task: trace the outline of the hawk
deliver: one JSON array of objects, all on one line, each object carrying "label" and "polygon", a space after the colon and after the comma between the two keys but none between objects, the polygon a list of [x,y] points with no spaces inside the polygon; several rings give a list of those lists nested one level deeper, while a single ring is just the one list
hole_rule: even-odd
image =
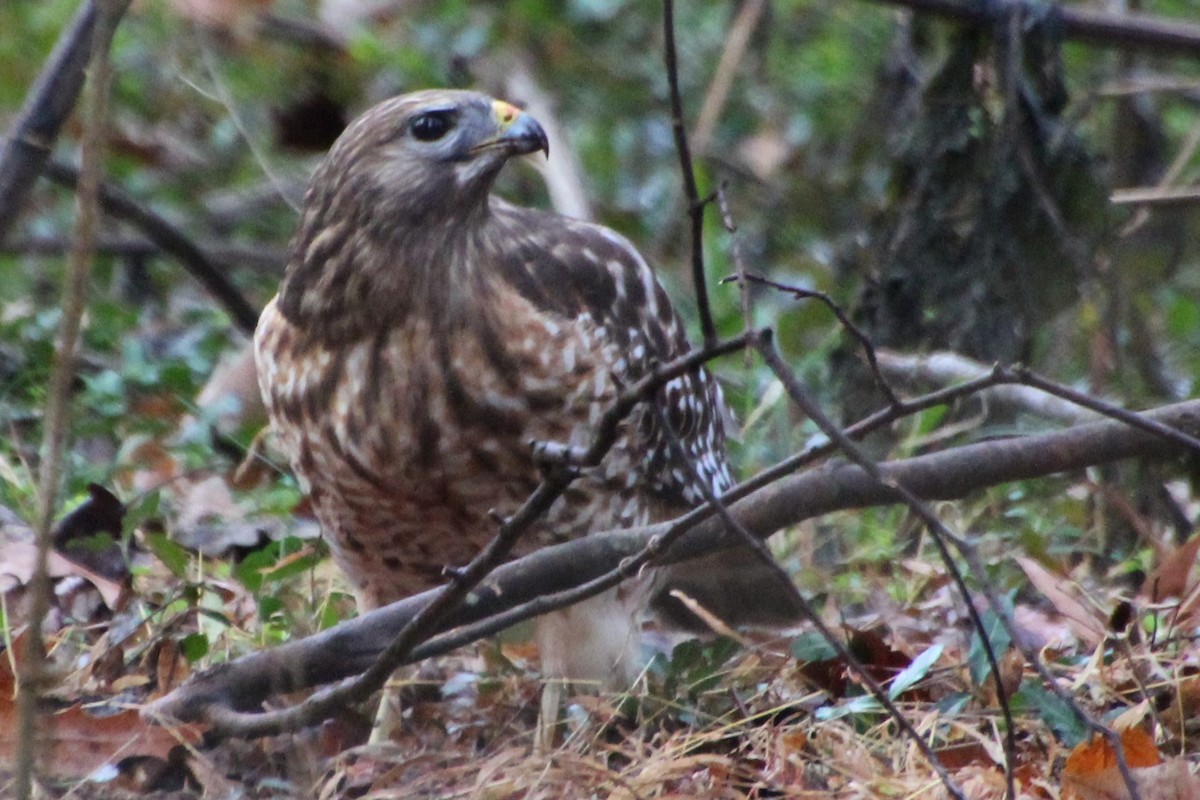
[{"label": "hawk", "polygon": [[[598,420],[619,393],[656,366],[689,351],[683,324],[649,267],[627,239],[604,227],[508,203],[490,194],[495,176],[511,157],[549,150],[546,135],[532,116],[505,102],[468,91],[428,90],[396,97],[369,110],[347,127],[311,180],[281,288],[262,313],[255,339],[259,383],[274,429],[309,497],[335,558],[354,587],[361,609],[377,607],[444,582],[443,568],[468,562],[496,532],[491,511],[513,511],[541,480],[531,440],[587,448]],[[725,446],[726,406],[711,373],[700,369],[671,381],[623,422],[619,438],[600,465],[583,471],[523,542],[524,550],[582,535],[671,519],[732,484]],[[544,675],[626,688],[638,669],[636,629],[652,593],[677,584],[731,622],[791,618],[790,593],[764,583],[765,568],[735,554],[653,574],[538,621]],[[653,404],[660,405],[690,459],[681,464]]]}]

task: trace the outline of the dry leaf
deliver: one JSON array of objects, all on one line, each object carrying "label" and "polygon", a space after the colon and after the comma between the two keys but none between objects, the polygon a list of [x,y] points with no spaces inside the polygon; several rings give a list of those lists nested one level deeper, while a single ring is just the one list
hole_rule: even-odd
[{"label": "dry leaf", "polygon": [[1181,737],[1186,736],[1186,726],[1200,717],[1200,675],[1194,674],[1179,675],[1173,687],[1174,693],[1168,705],[1160,711],[1159,717],[1163,725],[1172,736]]},{"label": "dry leaf", "polygon": [[[81,778],[92,774],[101,768],[132,756],[151,756],[166,760],[171,749],[184,742],[193,743],[200,741],[200,726],[159,727],[142,720],[137,711],[132,709],[107,716],[95,716],[76,704],[58,712],[43,712],[37,720],[38,754],[42,764],[55,776],[62,778]],[[12,673],[7,659],[0,659],[0,762],[11,763],[15,752],[17,726]]]},{"label": "dry leaf", "polygon": [[1105,619],[1095,610],[1076,597],[1065,587],[1070,584],[1063,576],[1052,574],[1036,561],[1025,557],[1017,557],[1016,561],[1020,565],[1032,584],[1041,592],[1068,622],[1073,632],[1092,649],[1103,641],[1107,635]]},{"label": "dry leaf", "polygon": [[[7,592],[12,589],[25,586],[32,578],[36,556],[36,546],[31,542],[7,542],[0,557],[0,592]],[[111,609],[116,609],[120,604],[122,585],[109,580],[75,563],[52,550],[47,557],[47,573],[51,578],[80,577],[96,588],[104,602]]]},{"label": "dry leaf", "polygon": [[1160,550],[1159,557],[1160,563],[1145,582],[1144,587],[1149,594],[1150,602],[1158,602],[1167,597],[1185,597],[1193,585],[1192,576],[1200,549],[1200,533],[1178,548],[1164,548]]},{"label": "dry leaf", "polygon": [[[1119,800],[1129,798],[1130,794],[1118,767],[1116,752],[1105,737],[1096,736],[1074,748],[1068,758],[1063,771],[1064,797],[1079,800]],[[1142,728],[1129,728],[1120,734],[1126,762],[1132,772],[1161,764],[1162,758],[1151,737]]]}]

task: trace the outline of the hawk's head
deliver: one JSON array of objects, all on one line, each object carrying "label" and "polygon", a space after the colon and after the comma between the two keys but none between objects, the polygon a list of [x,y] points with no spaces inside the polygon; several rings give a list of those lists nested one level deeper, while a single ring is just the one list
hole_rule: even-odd
[{"label": "hawk's head", "polygon": [[549,150],[546,134],[536,120],[511,104],[471,91],[429,90],[404,95],[379,104],[356,119],[334,145],[314,182],[341,182],[360,191],[378,192],[378,199],[396,213],[416,218],[440,210],[453,210],[457,216],[485,197],[497,172],[511,156]]},{"label": "hawk's head", "polygon": [[301,225],[292,241],[287,272],[278,305],[288,318],[314,334],[340,338],[353,335],[397,311],[396,304],[428,292],[437,282],[432,275],[453,261],[457,243],[470,239],[473,229],[486,218],[487,196],[496,175],[509,157],[548,150],[547,136],[537,121],[511,104],[474,92],[430,89],[393,98],[365,112],[346,129],[315,174],[305,198]]}]

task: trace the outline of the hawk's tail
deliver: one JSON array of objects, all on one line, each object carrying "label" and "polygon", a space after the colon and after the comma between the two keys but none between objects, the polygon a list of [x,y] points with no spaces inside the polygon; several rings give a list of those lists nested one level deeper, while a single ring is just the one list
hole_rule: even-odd
[{"label": "hawk's tail", "polygon": [[777,629],[790,627],[800,621],[801,613],[795,588],[781,574],[762,562],[758,555],[744,547],[724,551],[670,566],[662,570],[661,587],[652,599],[651,607],[666,624],[686,630],[710,630],[708,625],[671,592],[678,591],[730,626]]}]

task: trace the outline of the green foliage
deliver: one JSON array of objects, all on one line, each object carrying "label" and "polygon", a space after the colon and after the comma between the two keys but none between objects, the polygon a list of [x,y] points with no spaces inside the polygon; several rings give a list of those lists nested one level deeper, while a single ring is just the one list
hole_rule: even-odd
[{"label": "green foliage", "polygon": [[309,571],[319,558],[320,553],[310,552],[298,558],[292,558],[295,554],[303,552],[308,545],[292,536],[284,539],[270,544],[250,554],[240,562],[234,570],[234,574],[243,585],[254,594],[259,594],[279,583]]},{"label": "green foliage", "polygon": [[[977,629],[972,634],[967,660],[969,670],[973,684],[978,687],[992,676],[992,668],[984,648],[984,640]],[[989,608],[981,615],[986,639],[994,656],[999,660],[1006,653],[1011,642],[1011,638],[995,611]],[[1011,596],[1004,612],[1012,617]]]},{"label": "green foliage", "polygon": [[190,553],[163,533],[150,533],[145,539],[147,546],[163,565],[167,567],[176,577],[183,578],[187,577],[190,564]]},{"label": "green foliage", "polygon": [[1034,680],[1026,680],[1012,698],[1012,705],[1015,712],[1029,714],[1039,717],[1051,728],[1066,747],[1074,747],[1086,738],[1089,732],[1086,726],[1065,702]]},{"label": "green foliage", "polygon": [[837,658],[837,652],[824,636],[816,632],[806,632],[794,638],[791,643],[791,652],[796,659],[803,662],[819,662],[831,660]]},{"label": "green foliage", "polygon": [[719,716],[729,705],[729,662],[738,651],[737,643],[725,637],[718,637],[709,641],[695,639],[682,642],[673,649],[669,658],[658,653],[650,663],[651,690],[654,697],[677,706],[680,718],[685,721],[694,720],[705,714]]}]

